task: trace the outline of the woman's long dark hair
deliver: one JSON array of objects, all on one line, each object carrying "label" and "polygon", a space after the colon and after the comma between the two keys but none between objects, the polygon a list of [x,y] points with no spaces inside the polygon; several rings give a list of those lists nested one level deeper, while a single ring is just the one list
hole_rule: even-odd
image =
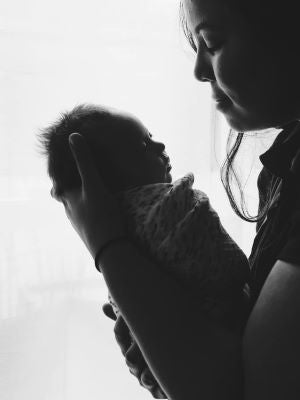
[{"label": "woman's long dark hair", "polygon": [[[244,137],[244,132],[237,133],[230,129],[230,131],[227,142],[226,153],[226,157],[221,167],[221,180],[227,194],[231,206],[234,211],[239,217],[248,222],[259,222],[264,220],[270,205],[271,199],[271,193],[267,193],[267,199],[262,209],[260,209],[257,215],[251,215],[247,207],[244,191],[240,178],[234,167],[234,163]],[[187,25],[182,2],[180,4],[180,24],[185,36],[193,50],[196,52],[197,48],[192,35]],[[234,192],[234,187],[238,187],[238,200]]]},{"label": "woman's long dark hair", "polygon": [[[234,211],[239,217],[248,222],[260,222],[264,220],[270,205],[272,197],[270,190],[267,194],[267,197],[264,205],[259,211],[257,215],[251,215],[249,212],[241,180],[234,167],[234,163],[239,150],[245,135],[243,132],[237,133],[232,130],[231,129],[227,140],[226,153],[226,157],[221,167],[221,180],[229,200],[231,206]],[[238,187],[238,199],[237,199],[233,189],[234,187]]]}]

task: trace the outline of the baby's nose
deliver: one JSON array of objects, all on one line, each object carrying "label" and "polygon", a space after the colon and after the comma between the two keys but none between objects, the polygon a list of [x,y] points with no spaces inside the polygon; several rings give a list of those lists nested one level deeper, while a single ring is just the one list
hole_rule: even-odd
[{"label": "baby's nose", "polygon": [[161,142],[153,142],[153,148],[154,148],[156,152],[161,153],[165,150],[165,145]]}]

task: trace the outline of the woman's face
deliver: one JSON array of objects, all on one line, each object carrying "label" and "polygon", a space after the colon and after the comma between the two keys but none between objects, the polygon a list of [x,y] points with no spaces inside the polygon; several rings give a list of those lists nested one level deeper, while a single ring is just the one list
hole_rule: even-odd
[{"label": "woman's face", "polygon": [[[218,109],[223,113],[231,127],[238,131],[247,131],[281,126],[300,117],[300,79],[298,55],[293,53],[284,46],[284,41],[278,41],[278,46],[268,46],[267,37],[263,37],[255,31],[255,27],[238,15],[229,10],[226,6],[226,0],[183,0],[184,11],[188,26],[197,49],[195,68],[195,77],[200,81],[211,83],[212,93]],[[285,34],[278,27],[278,36]]]}]

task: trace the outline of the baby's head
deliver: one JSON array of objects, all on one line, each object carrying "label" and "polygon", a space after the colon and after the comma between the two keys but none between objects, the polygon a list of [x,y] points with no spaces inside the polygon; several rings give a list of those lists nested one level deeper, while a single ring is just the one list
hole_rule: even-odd
[{"label": "baby's head", "polygon": [[91,149],[96,165],[103,180],[112,193],[147,184],[171,182],[169,158],[164,151],[165,147],[163,143],[152,140],[151,135],[141,122],[133,116],[117,110],[95,105],[79,105],[69,112],[63,113],[59,120],[39,133],[39,140],[42,146],[43,152],[47,157],[48,163],[48,173],[53,182],[53,187],[57,196],[68,190],[78,188],[81,182],[69,145],[69,135],[76,132],[84,136]]}]

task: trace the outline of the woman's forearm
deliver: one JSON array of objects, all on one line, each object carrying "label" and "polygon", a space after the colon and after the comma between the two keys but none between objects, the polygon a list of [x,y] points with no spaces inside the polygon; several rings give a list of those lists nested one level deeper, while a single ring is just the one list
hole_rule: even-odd
[{"label": "woman's forearm", "polygon": [[101,260],[101,268],[110,292],[117,303],[124,318],[133,332],[147,362],[169,399],[176,400],[196,399],[211,400],[221,399],[240,400],[242,396],[242,385],[241,342],[238,336],[214,324],[206,319],[195,302],[182,287],[166,273],[148,260],[131,243],[121,242],[106,249]]}]

